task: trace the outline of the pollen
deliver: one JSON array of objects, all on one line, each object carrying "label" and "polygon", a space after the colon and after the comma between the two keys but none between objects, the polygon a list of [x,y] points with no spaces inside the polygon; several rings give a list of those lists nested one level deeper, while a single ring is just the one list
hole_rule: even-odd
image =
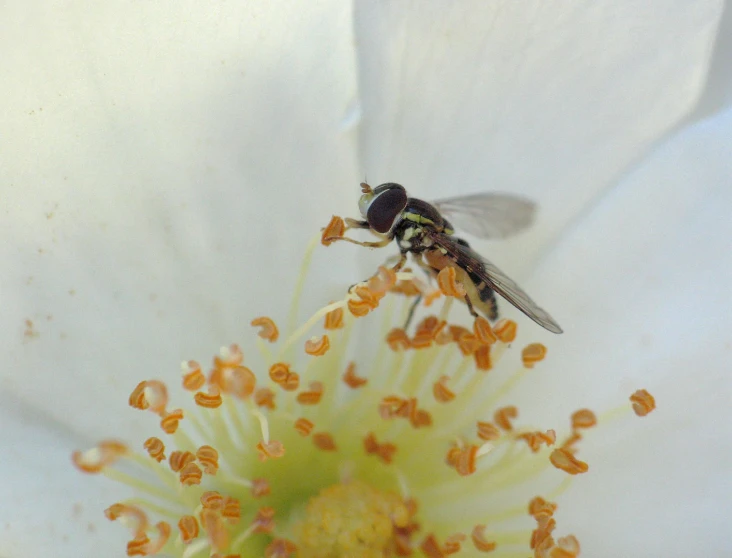
[{"label": "pollen", "polygon": [[397,539],[400,532],[409,526],[410,520],[409,509],[403,500],[395,494],[377,490],[359,481],[345,484],[337,484],[324,489],[308,503],[304,519],[296,526],[298,555],[301,558],[331,558],[345,557],[378,558],[393,555],[397,548]]},{"label": "pollen", "polygon": [[310,355],[315,356],[321,356],[325,354],[330,347],[330,341],[327,335],[324,335],[319,338],[317,337],[313,337],[305,342],[305,352]]},{"label": "pollen", "polygon": [[262,316],[251,321],[251,326],[260,328],[258,335],[262,338],[272,343],[277,341],[279,337],[279,331],[275,323],[270,317]]},{"label": "pollen", "polygon": [[645,416],[655,409],[656,405],[654,397],[647,391],[643,389],[636,391],[630,398],[633,410],[637,416]]}]

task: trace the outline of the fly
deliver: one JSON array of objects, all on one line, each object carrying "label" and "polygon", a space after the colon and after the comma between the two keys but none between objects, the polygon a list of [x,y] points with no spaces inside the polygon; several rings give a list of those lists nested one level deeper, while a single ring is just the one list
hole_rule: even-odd
[{"label": "fly", "polygon": [[342,240],[368,247],[383,247],[396,240],[400,253],[400,258],[394,269],[398,271],[406,263],[408,254],[412,254],[417,264],[433,276],[447,266],[455,268],[458,279],[466,289],[465,301],[472,315],[477,317],[479,312],[494,322],[498,316],[495,292],[533,320],[552,333],[562,333],[562,329],[550,315],[540,307],[511,279],[493,264],[473,250],[465,240],[454,236],[455,230],[446,217],[454,217],[464,231],[481,238],[492,239],[504,238],[528,227],[532,223],[535,206],[528,200],[507,194],[485,193],[445,199],[430,203],[408,196],[404,186],[394,183],[384,183],[373,189],[367,184],[361,183],[362,195],[358,203],[363,220],[345,219],[349,228],[367,229],[383,238],[377,242],[363,242],[347,237],[335,237],[329,240]]}]

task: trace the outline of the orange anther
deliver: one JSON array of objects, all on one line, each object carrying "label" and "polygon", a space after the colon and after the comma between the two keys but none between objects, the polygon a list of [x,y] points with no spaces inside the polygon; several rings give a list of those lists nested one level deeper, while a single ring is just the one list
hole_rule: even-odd
[{"label": "orange anther", "polygon": [[160,423],[162,430],[168,434],[174,434],[178,428],[180,422],[184,417],[184,412],[180,409],[176,409],[170,412],[166,412],[161,418]]},{"label": "orange anther", "polygon": [[364,448],[367,454],[375,455],[380,458],[383,462],[388,464],[392,462],[394,453],[396,452],[397,448],[394,444],[388,443],[379,444],[376,439],[375,435],[371,432],[364,438]]},{"label": "orange anther", "polygon": [[144,511],[139,507],[125,504],[117,503],[104,510],[105,516],[111,521],[115,521],[118,519],[123,519],[126,526],[129,527],[135,537],[143,535],[147,530],[149,525],[149,521]]},{"label": "orange anther", "polygon": [[244,355],[240,347],[236,344],[232,344],[227,347],[220,347],[219,356],[214,357],[214,368],[234,367],[242,364]]},{"label": "orange anther", "polygon": [[199,466],[194,463],[189,463],[182,468],[179,474],[179,479],[181,483],[185,486],[189,486],[196,485],[200,484],[202,479],[203,473]]},{"label": "orange anther", "polygon": [[147,556],[148,554],[146,550],[150,542],[149,538],[146,534],[142,534],[127,542],[126,549],[126,554],[129,556]]},{"label": "orange anther", "polygon": [[551,463],[557,468],[562,470],[570,474],[574,475],[587,472],[589,468],[588,464],[577,459],[567,450],[563,448],[553,450],[550,456]]},{"label": "orange anther", "polygon": [[448,536],[443,547],[444,552],[448,555],[458,553],[461,549],[461,544],[466,538],[465,534],[460,533],[456,533]]},{"label": "orange anther", "polygon": [[168,461],[171,470],[176,473],[180,471],[187,465],[195,460],[195,456],[192,452],[186,451],[173,451],[170,455]]},{"label": "orange anther", "polygon": [[101,472],[104,468],[113,464],[129,451],[126,445],[121,442],[113,440],[106,440],[101,442],[95,447],[86,451],[74,451],[72,454],[72,460],[75,466],[83,472],[93,474]]},{"label": "orange anther", "polygon": [[321,245],[328,246],[334,241],[333,239],[342,237],[346,229],[345,223],[341,217],[333,215],[330,221],[322,231],[321,240]]},{"label": "orange anther", "polygon": [[540,432],[529,432],[518,435],[517,438],[526,441],[531,451],[535,453],[539,451],[542,445],[550,446],[554,444],[556,440],[556,434],[554,430],[548,430],[544,433]]},{"label": "orange anther", "polygon": [[262,316],[251,321],[251,326],[260,328],[258,335],[262,338],[272,343],[278,340],[279,334],[278,328],[275,323],[270,317]]},{"label": "orange anther", "polygon": [[342,378],[345,383],[351,388],[355,389],[361,387],[369,381],[365,378],[358,377],[355,372],[355,363],[350,362],[347,366],[346,370]]},{"label": "orange anther", "polygon": [[270,507],[263,507],[258,510],[253,523],[255,533],[271,533],[275,527],[274,521],[275,509]]},{"label": "orange anther", "polygon": [[196,453],[196,456],[199,462],[203,467],[204,473],[211,475],[215,475],[217,472],[219,467],[218,460],[218,453],[216,449],[208,445],[204,445],[199,447]]},{"label": "orange anther", "polygon": [[297,545],[286,539],[274,539],[265,549],[265,558],[291,558],[297,551]]},{"label": "orange anther", "polygon": [[239,500],[228,496],[224,497],[224,503],[223,508],[221,512],[222,517],[226,519],[230,524],[236,524],[240,520],[241,514],[241,508]]},{"label": "orange anther", "polygon": [[477,369],[483,371],[488,371],[492,369],[491,346],[483,344],[476,349],[473,355]]},{"label": "orange anther", "polygon": [[268,459],[273,459],[282,457],[285,453],[284,445],[280,441],[271,440],[266,443],[261,441],[257,444],[256,448],[258,452],[258,456],[259,460],[264,462]]},{"label": "orange anther", "polygon": [[638,416],[645,416],[656,408],[655,399],[648,391],[642,389],[636,391],[630,398],[634,412]]},{"label": "orange anther", "polygon": [[200,391],[194,395],[194,400],[197,405],[204,408],[211,409],[218,408],[223,402],[218,386],[210,385],[208,389],[208,393]]},{"label": "orange anther", "polygon": [[563,442],[561,447],[566,450],[573,454],[577,451],[574,447],[582,438],[578,431],[573,431],[569,437]]},{"label": "orange anther", "polygon": [[193,540],[198,537],[199,531],[199,526],[194,516],[189,515],[185,515],[178,521],[178,526],[181,536],[182,542],[187,545]]},{"label": "orange anther", "polygon": [[496,549],[497,544],[494,542],[486,540],[485,533],[486,525],[476,525],[473,529],[471,535],[471,539],[475,547],[478,551],[485,552],[490,552]]},{"label": "orange anther", "polygon": [[494,421],[498,426],[500,428],[506,431],[511,431],[513,427],[510,421],[518,416],[518,409],[514,406],[506,406],[508,407],[499,408],[494,414]]},{"label": "orange anther", "polygon": [[441,297],[442,293],[440,289],[435,289],[431,291],[423,294],[424,298],[423,299],[423,303],[425,307],[428,307]]},{"label": "orange anther", "polygon": [[455,447],[451,448],[448,452],[446,460],[449,465],[456,469],[461,476],[467,476],[474,473],[476,470],[476,463],[479,447],[471,444],[461,448]]},{"label": "orange anther", "polygon": [[325,319],[324,328],[327,330],[332,330],[339,329],[344,327],[344,313],[342,307],[339,307],[331,311],[326,314]]},{"label": "orange anther", "polygon": [[287,377],[290,373],[289,365],[284,363],[279,362],[272,365],[269,370],[269,376],[271,380],[278,384],[282,383],[286,381]]},{"label": "orange anther", "polygon": [[443,558],[447,555],[442,549],[438,541],[434,535],[430,534],[423,540],[420,546],[420,549],[424,555],[428,558]]},{"label": "orange anther", "polygon": [[321,401],[324,391],[324,386],[322,382],[316,382],[311,382],[309,386],[309,391],[303,391],[297,395],[297,402],[303,405],[315,405]]},{"label": "orange anther", "polygon": [[348,299],[347,306],[352,315],[356,317],[362,317],[368,314],[372,310],[372,306],[362,300],[353,299],[352,297]]},{"label": "orange anther", "polygon": [[390,348],[395,351],[404,350],[408,349],[410,347],[411,343],[406,331],[400,328],[394,328],[387,334],[386,341]]},{"label": "orange anther", "polygon": [[148,409],[153,412],[159,414],[163,413],[168,402],[168,395],[167,388],[164,383],[156,380],[142,381],[138,384],[129,397],[129,405],[137,409],[144,410]]},{"label": "orange anther", "polygon": [[410,419],[412,426],[416,428],[432,426],[432,416],[427,410],[417,409],[413,416]]},{"label": "orange anther", "polygon": [[217,511],[222,509],[224,505],[224,498],[219,492],[215,491],[206,491],[201,494],[200,498],[200,502],[203,508]]},{"label": "orange anther", "polygon": [[231,394],[241,399],[249,397],[254,391],[256,384],[256,378],[253,372],[249,368],[239,365],[231,367],[226,367],[214,370],[210,375],[209,382],[219,388],[221,392]]},{"label": "orange anther", "polygon": [[312,431],[314,427],[314,422],[304,418],[300,418],[296,420],[294,425],[297,432],[304,436],[308,436]]},{"label": "orange anther", "polygon": [[515,339],[517,331],[517,323],[508,319],[501,319],[494,326],[493,330],[497,338],[504,343],[510,343]]},{"label": "orange anther", "polygon": [[165,447],[163,442],[159,438],[155,437],[149,437],[144,443],[143,447],[147,450],[149,455],[158,462],[164,461],[165,457],[165,452],[164,454]]},{"label": "orange anther", "polygon": [[447,376],[441,376],[439,380],[433,384],[433,393],[435,400],[442,403],[446,403],[452,401],[455,397],[455,393],[448,388],[447,389],[446,383],[450,378]]},{"label": "orange anther", "polygon": [[555,549],[552,549],[551,558],[575,558],[580,555],[580,546],[578,540],[572,535],[559,538]]},{"label": "orange anther", "polygon": [[541,497],[537,496],[530,501],[528,511],[530,516],[531,516],[538,521],[542,518],[550,518],[557,509],[557,504],[548,501]]},{"label": "orange anther", "polygon": [[369,279],[367,284],[369,290],[380,298],[396,284],[397,278],[396,273],[393,269],[387,268],[384,266],[379,266],[376,274]]},{"label": "orange anther", "polygon": [[267,479],[262,478],[258,478],[251,481],[251,493],[254,498],[260,498],[270,494],[271,490],[270,485]]},{"label": "orange anther", "polygon": [[575,412],[571,415],[571,424],[573,429],[583,429],[594,427],[597,423],[597,419],[595,415],[591,410],[587,409],[582,409]]},{"label": "orange anther", "polygon": [[480,342],[488,345],[492,345],[497,341],[497,337],[488,321],[483,317],[480,316],[475,318],[473,326],[473,332]]},{"label": "orange anther", "polygon": [[480,349],[483,348],[490,349],[487,345],[481,343],[478,338],[467,330],[457,339],[458,347],[463,355],[466,356],[473,354]]},{"label": "orange anther", "polygon": [[466,293],[465,289],[461,283],[457,279],[457,273],[454,267],[448,266],[445,267],[438,273],[437,280],[438,285],[442,293],[446,296],[451,296],[459,298],[465,297]]},{"label": "orange anther", "polygon": [[522,362],[525,368],[533,368],[534,364],[544,359],[548,350],[542,343],[533,343],[526,346],[522,351]]},{"label": "orange anther", "polygon": [[313,441],[316,447],[324,451],[335,451],[337,448],[335,442],[330,434],[321,432],[313,435]]},{"label": "orange anther", "polygon": [[198,362],[190,359],[189,361],[183,362],[181,366],[182,374],[182,387],[188,391],[196,391],[202,388],[206,381],[205,377]]},{"label": "orange anther", "polygon": [[260,388],[255,392],[254,396],[254,400],[257,406],[274,410],[276,407],[274,400],[275,398],[275,392],[268,388]]},{"label": "orange anther", "polygon": [[479,421],[477,424],[477,437],[485,441],[491,441],[499,439],[501,435],[500,430],[496,426],[489,422],[483,422]]},{"label": "orange anther", "polygon": [[201,525],[206,534],[212,549],[219,550],[228,547],[230,538],[228,529],[226,527],[219,511],[212,510],[204,508],[200,513],[200,519]]},{"label": "orange anther", "polygon": [[313,337],[305,342],[305,352],[310,355],[315,356],[322,356],[328,351],[330,347],[330,343],[329,339],[327,335],[323,335],[321,338]]}]

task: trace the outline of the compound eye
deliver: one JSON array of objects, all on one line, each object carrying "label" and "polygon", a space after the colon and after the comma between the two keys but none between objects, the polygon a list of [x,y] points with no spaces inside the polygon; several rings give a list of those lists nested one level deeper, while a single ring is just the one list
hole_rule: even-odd
[{"label": "compound eye", "polygon": [[388,232],[391,228],[399,214],[403,211],[407,204],[407,196],[406,191],[403,186],[395,183],[388,183],[378,186],[374,191],[374,196],[369,205],[367,210],[366,217],[370,227],[377,232],[382,234]]}]

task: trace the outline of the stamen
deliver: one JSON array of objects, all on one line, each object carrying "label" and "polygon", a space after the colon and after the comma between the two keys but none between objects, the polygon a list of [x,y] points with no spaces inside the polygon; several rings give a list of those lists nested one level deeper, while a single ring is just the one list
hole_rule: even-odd
[{"label": "stamen", "polygon": [[498,339],[489,322],[483,317],[480,316],[475,318],[473,328],[475,336],[479,339],[480,342],[489,345],[494,344]]},{"label": "stamen", "polygon": [[388,443],[379,444],[373,432],[369,432],[364,441],[364,448],[367,454],[377,455],[384,463],[388,464],[392,462],[394,454],[396,453],[397,448],[394,444]]},{"label": "stamen", "polygon": [[182,382],[183,388],[188,391],[195,392],[202,388],[206,381],[205,377],[203,374],[199,363],[193,360],[189,360],[181,364],[182,375],[183,377]]},{"label": "stamen", "polygon": [[573,429],[585,429],[593,427],[597,424],[597,419],[595,415],[591,410],[587,409],[582,409],[575,412],[571,415],[571,425]]},{"label": "stamen", "polygon": [[285,539],[275,539],[265,548],[265,558],[291,558],[293,554],[298,551],[298,547],[290,541]]},{"label": "stamen", "polygon": [[307,436],[311,433],[314,428],[314,422],[304,418],[300,418],[296,420],[294,425],[296,430],[303,436]]},{"label": "stamen", "polygon": [[208,393],[200,391],[195,394],[194,399],[196,404],[201,407],[209,409],[214,409],[220,407],[223,402],[221,395],[221,390],[215,385],[209,385],[208,389]]},{"label": "stamen", "polygon": [[274,518],[275,512],[274,508],[268,507],[263,507],[258,510],[253,523],[254,527],[254,532],[261,533],[271,533],[274,529]]},{"label": "stamen", "polygon": [[645,416],[656,408],[655,399],[648,391],[642,389],[636,391],[630,398],[634,412],[638,416]]},{"label": "stamen", "polygon": [[330,434],[321,432],[313,435],[313,441],[318,449],[325,451],[333,451],[337,450],[335,442]]},{"label": "stamen", "polygon": [[251,321],[252,326],[261,328],[258,334],[261,338],[266,340],[272,343],[276,342],[279,337],[279,331],[275,323],[270,317],[262,316]]},{"label": "stamen", "polygon": [[464,286],[457,280],[457,274],[454,267],[449,266],[444,268],[438,273],[437,282],[442,293],[446,296],[452,296],[457,298],[461,298],[465,297],[466,293]]},{"label": "stamen", "polygon": [[276,406],[274,401],[275,397],[275,393],[271,389],[267,388],[260,388],[255,392],[254,396],[254,400],[257,406],[269,409],[270,410],[275,410]]},{"label": "stamen", "polygon": [[176,409],[172,411],[163,415],[160,422],[160,425],[164,432],[171,434],[175,433],[179,426],[180,421],[184,418],[184,412],[180,409]]},{"label": "stamen", "polygon": [[251,493],[254,498],[260,498],[269,495],[271,491],[269,482],[263,478],[259,478],[257,479],[253,479],[251,485]]},{"label": "stamen", "polygon": [[159,438],[155,437],[149,437],[144,443],[143,447],[147,450],[149,455],[158,462],[162,462],[165,458],[165,452],[164,454],[165,447],[163,442]]},{"label": "stamen", "polygon": [[518,411],[517,407],[513,406],[506,406],[508,407],[499,408],[494,414],[494,421],[498,426],[500,428],[506,431],[510,431],[514,429],[510,421],[518,417]]},{"label": "stamen", "polygon": [[435,400],[441,403],[446,403],[452,401],[455,397],[455,393],[448,388],[445,384],[450,378],[447,376],[441,376],[439,380],[433,384],[433,393]]},{"label": "stamen", "polygon": [[113,440],[106,440],[99,443],[97,447],[91,449],[84,452],[76,451],[72,452],[72,461],[77,468],[84,472],[92,474],[100,473],[105,468],[112,465],[128,453],[128,449],[126,445],[121,442]]},{"label": "stamen", "polygon": [[486,525],[476,525],[473,530],[471,534],[471,539],[476,549],[482,552],[490,552],[496,549],[496,542],[488,541],[485,537],[485,533]]},{"label": "stamen", "polygon": [[163,413],[168,402],[168,397],[167,388],[164,383],[156,380],[140,382],[136,387],[131,394],[129,398],[129,405],[137,409],[144,410],[148,409],[157,414]]},{"label": "stamen", "polygon": [[477,436],[481,439],[487,441],[493,441],[499,439],[501,435],[500,430],[496,426],[489,422],[480,422],[480,420],[477,424]]},{"label": "stamen", "polygon": [[323,327],[327,330],[333,330],[340,329],[344,327],[344,313],[342,307],[338,307],[331,311],[326,314],[324,320],[325,322]]},{"label": "stamen", "polygon": [[345,383],[350,387],[354,389],[364,386],[368,381],[366,378],[362,378],[357,376],[355,372],[355,363],[351,362],[347,366],[346,370],[342,378]]},{"label": "stamen", "polygon": [[330,347],[330,343],[329,339],[327,335],[323,335],[321,338],[313,337],[305,342],[305,352],[310,355],[315,356],[322,356],[328,351]]},{"label": "stamen", "polygon": [[324,393],[324,386],[322,382],[316,382],[311,382],[309,386],[310,387],[309,391],[304,391],[298,394],[296,399],[299,404],[306,405],[315,405],[319,403]]},{"label": "stamen", "polygon": [[341,217],[333,215],[330,221],[322,231],[321,240],[322,245],[327,246],[333,243],[335,238],[339,238],[343,236],[346,230],[345,223]]},{"label": "stamen", "polygon": [[193,463],[189,463],[183,467],[180,472],[179,477],[181,484],[185,486],[199,485],[201,482],[203,474],[200,468],[197,464]]},{"label": "stamen", "polygon": [[180,471],[187,465],[195,461],[195,456],[192,452],[186,451],[173,451],[170,455],[168,462],[171,470],[176,473]]},{"label": "stamen", "polygon": [[525,368],[533,368],[534,364],[544,359],[548,349],[543,345],[539,343],[532,343],[524,348],[522,351],[522,361]]},{"label": "stamen", "polygon": [[574,457],[571,452],[564,448],[558,448],[553,451],[550,456],[550,461],[555,467],[573,475],[579,474],[587,472],[589,468],[588,464],[579,460]]},{"label": "stamen", "polygon": [[266,443],[261,441],[257,444],[256,448],[258,452],[258,459],[263,462],[269,459],[281,458],[285,454],[285,449],[282,443],[278,441],[273,440]]},{"label": "stamen", "polygon": [[407,334],[403,329],[399,328],[394,328],[387,334],[386,341],[390,348],[394,351],[406,350],[411,346],[411,342]]},{"label": "stamen", "polygon": [[182,542],[187,545],[199,536],[199,526],[194,516],[186,515],[179,520],[178,525]]},{"label": "stamen", "polygon": [[508,319],[501,319],[496,324],[493,329],[496,336],[502,343],[510,343],[515,340],[517,332],[517,327],[516,322]]},{"label": "stamen", "polygon": [[482,345],[477,348],[473,354],[476,366],[477,369],[485,372],[491,370],[493,366],[491,355],[491,349],[490,345]]},{"label": "stamen", "polygon": [[269,375],[271,380],[287,391],[295,391],[299,386],[299,375],[296,373],[291,371],[289,365],[284,363],[279,362],[272,365],[269,370]]},{"label": "stamen", "polygon": [[203,445],[197,450],[196,455],[199,462],[203,467],[205,473],[211,475],[216,475],[219,467],[218,460],[219,455],[216,449],[208,445]]}]

